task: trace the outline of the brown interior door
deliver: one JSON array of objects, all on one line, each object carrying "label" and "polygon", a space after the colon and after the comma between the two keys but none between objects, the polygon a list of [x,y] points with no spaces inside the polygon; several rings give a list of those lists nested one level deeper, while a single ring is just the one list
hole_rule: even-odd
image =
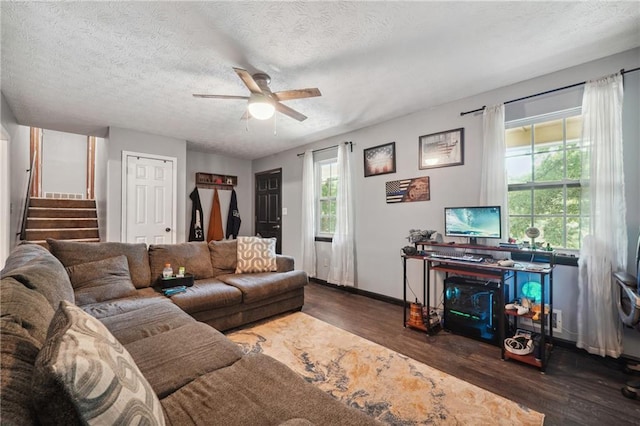
[{"label": "brown interior door", "polygon": [[255,230],[256,234],[266,238],[276,237],[276,253],[281,254],[282,227],[281,218],[281,196],[282,168],[258,173],[255,176],[255,192],[256,196],[255,205]]}]

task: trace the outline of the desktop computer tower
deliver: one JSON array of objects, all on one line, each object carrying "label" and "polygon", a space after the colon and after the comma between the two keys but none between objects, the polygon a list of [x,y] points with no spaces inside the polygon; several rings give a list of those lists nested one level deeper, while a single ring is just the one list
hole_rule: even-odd
[{"label": "desktop computer tower", "polygon": [[501,306],[504,306],[504,291],[502,283],[497,280],[481,280],[455,276],[444,279],[444,328],[454,333],[481,340],[500,346],[500,334],[499,330]]}]

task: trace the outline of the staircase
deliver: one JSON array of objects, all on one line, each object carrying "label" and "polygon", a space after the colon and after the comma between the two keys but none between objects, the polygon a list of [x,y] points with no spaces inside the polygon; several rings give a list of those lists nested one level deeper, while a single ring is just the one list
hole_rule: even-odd
[{"label": "staircase", "polygon": [[25,231],[25,240],[47,247],[46,238],[90,242],[99,242],[99,235],[95,200],[36,198],[31,198],[29,203]]}]

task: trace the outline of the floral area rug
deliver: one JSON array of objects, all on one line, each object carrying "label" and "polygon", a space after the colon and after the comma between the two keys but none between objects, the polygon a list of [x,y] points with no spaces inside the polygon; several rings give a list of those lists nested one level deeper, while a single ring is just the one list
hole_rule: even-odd
[{"label": "floral area rug", "polygon": [[354,407],[387,424],[402,425],[543,425],[544,414],[537,412],[381,346],[305,314],[299,312],[276,318],[229,334],[229,338],[240,345],[246,353],[264,353],[287,365],[306,380],[348,405]]}]

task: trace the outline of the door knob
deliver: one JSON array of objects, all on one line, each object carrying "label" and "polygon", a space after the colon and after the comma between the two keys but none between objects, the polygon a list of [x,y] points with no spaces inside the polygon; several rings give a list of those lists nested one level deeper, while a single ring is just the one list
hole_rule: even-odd
[{"label": "door knob", "polygon": [[165,229],[166,232],[170,232],[171,230],[172,229],[168,227],[166,228]]},{"label": "door knob", "polygon": [[273,229],[280,229],[280,225],[275,225],[274,224]]}]

